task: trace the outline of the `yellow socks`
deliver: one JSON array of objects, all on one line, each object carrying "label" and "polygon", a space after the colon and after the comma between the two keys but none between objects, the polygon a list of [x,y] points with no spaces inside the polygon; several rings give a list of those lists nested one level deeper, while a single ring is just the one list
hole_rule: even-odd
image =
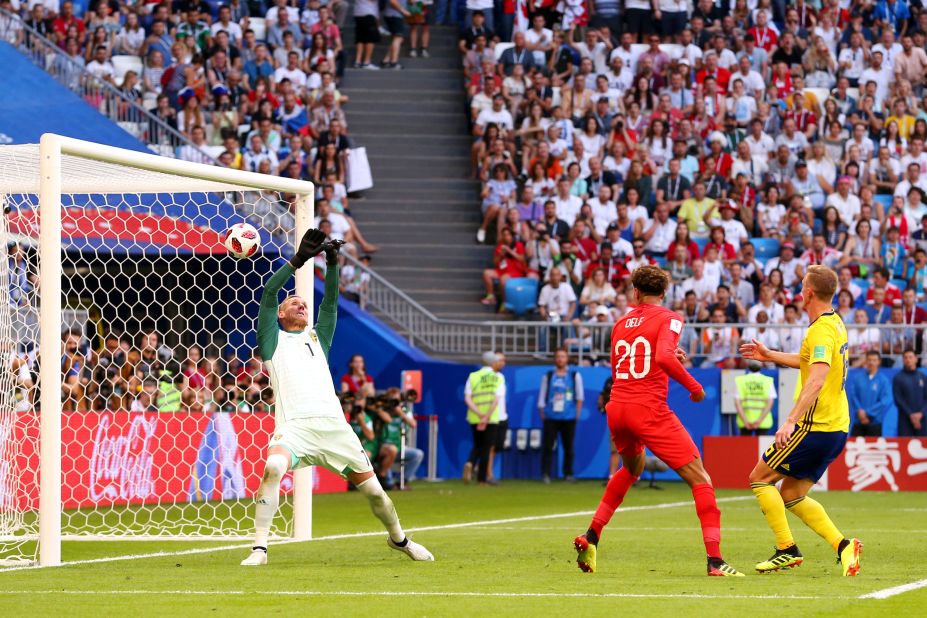
[{"label": "yellow socks", "polygon": [[[785,549],[795,544],[786,517],[786,508],[780,493],[774,485],[763,483],[751,483],[751,488],[770,527],[774,533],[778,549]],[[827,519],[825,513],[823,518]]]},{"label": "yellow socks", "polygon": [[810,528],[820,536],[836,550],[844,537],[831,520],[820,503],[806,496],[789,502],[784,506],[797,516]]}]

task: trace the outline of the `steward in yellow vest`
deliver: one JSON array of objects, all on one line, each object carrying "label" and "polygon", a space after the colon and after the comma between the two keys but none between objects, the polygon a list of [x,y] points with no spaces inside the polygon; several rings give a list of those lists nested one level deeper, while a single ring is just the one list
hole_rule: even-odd
[{"label": "steward in yellow vest", "polygon": [[773,416],[771,411],[777,395],[773,378],[759,373],[761,367],[760,363],[750,362],[748,366],[748,372],[734,379],[737,389],[735,397],[735,404],[737,411],[737,422],[741,435],[766,435],[773,426]]}]

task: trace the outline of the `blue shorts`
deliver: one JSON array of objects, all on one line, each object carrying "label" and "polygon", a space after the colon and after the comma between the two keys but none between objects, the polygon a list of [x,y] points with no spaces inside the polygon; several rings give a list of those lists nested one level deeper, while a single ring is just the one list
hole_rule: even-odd
[{"label": "blue shorts", "polygon": [[844,432],[823,432],[809,431],[797,425],[796,430],[784,448],[778,450],[774,443],[765,451],[762,457],[769,467],[781,474],[798,479],[809,479],[816,482],[821,478],[829,465],[843,450],[848,434]]}]

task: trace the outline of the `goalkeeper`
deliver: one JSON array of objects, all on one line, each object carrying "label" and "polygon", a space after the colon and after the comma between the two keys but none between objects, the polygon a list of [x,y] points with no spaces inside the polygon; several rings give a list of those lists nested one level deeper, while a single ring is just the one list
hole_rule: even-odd
[{"label": "goalkeeper", "polygon": [[[405,537],[393,504],[374,475],[372,466],[359,440],[345,419],[335,391],[327,361],[336,323],[339,276],[338,261],[339,241],[325,242],[325,234],[317,229],[310,229],[304,235],[294,257],[270,278],[261,298],[257,337],[259,349],[268,369],[275,396],[276,430],[269,447],[262,481],[256,496],[255,538],[251,554],[241,564],[246,566],[266,564],[269,529],[278,506],[281,479],[288,470],[313,465],[323,466],[347,479],[368,499],[372,510],[388,531],[388,547],[404,553],[414,560],[429,561],[434,559],[429,550]],[[318,315],[317,328],[308,328],[310,308],[305,300],[297,296],[289,296],[278,307],[278,292],[295,271],[324,250],[328,267],[325,282],[325,292]]]}]

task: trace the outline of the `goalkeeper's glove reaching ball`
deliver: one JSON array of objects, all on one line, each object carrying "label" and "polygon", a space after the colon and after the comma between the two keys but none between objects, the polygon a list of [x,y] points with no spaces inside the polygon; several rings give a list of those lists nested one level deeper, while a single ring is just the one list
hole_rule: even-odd
[{"label": "goalkeeper's glove reaching ball", "polygon": [[339,253],[341,246],[345,244],[345,240],[336,239],[323,243],[322,248],[326,255],[326,264],[329,266],[334,266],[338,264]]},{"label": "goalkeeper's glove reaching ball", "polygon": [[326,237],[325,233],[318,229],[312,228],[306,231],[301,240],[296,252],[289,262],[294,269],[299,269],[309,260],[319,254]]}]

